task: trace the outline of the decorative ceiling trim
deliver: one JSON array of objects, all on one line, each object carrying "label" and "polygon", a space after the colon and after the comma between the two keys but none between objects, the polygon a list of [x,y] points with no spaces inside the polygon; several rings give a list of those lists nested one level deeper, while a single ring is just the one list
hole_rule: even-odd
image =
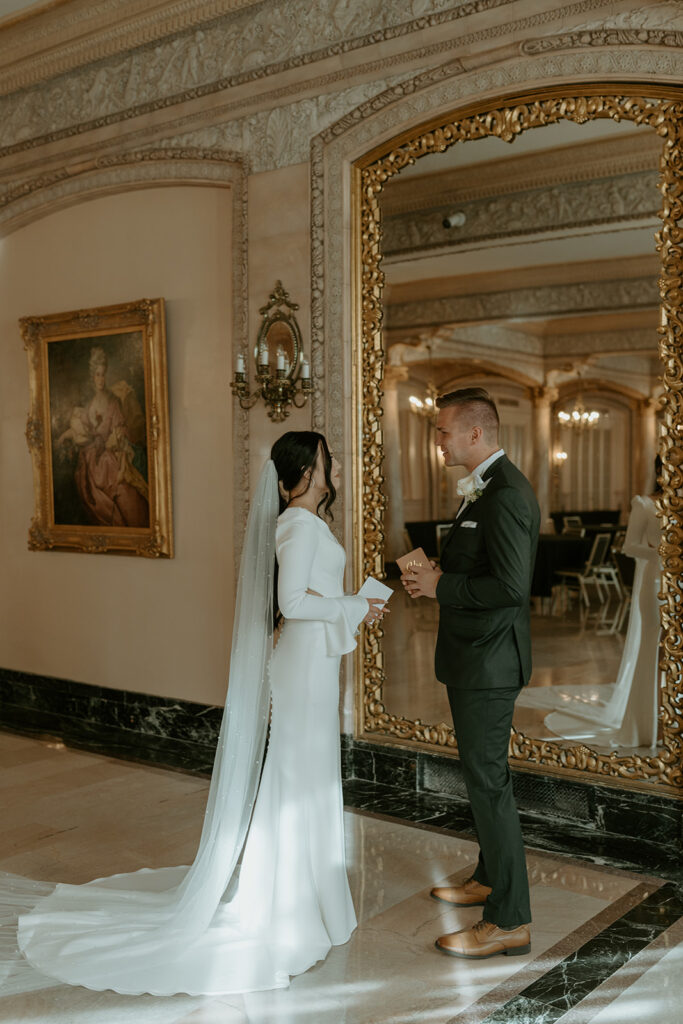
[{"label": "decorative ceiling trim", "polygon": [[[499,291],[509,291],[524,287],[538,287],[555,284],[570,284],[584,281],[614,280],[615,276],[613,259],[596,259],[577,263],[561,264],[551,263],[449,276],[429,277],[385,285],[383,300],[386,305],[461,295],[482,294]],[[656,278],[661,270],[657,254],[653,251],[651,255],[625,257],[619,261],[619,278],[623,280],[649,276]]]},{"label": "decorative ceiling trim", "polygon": [[83,65],[107,58],[197,26],[255,5],[263,0],[177,0],[163,4],[156,0],[71,0],[49,8],[30,11],[0,26],[0,95],[30,86]]},{"label": "decorative ceiling trim", "polygon": [[61,167],[9,189],[0,196],[0,237],[31,221],[69,205],[100,195],[137,187],[150,187],[171,180],[178,184],[231,184],[234,177],[233,167],[239,167],[242,175],[243,161],[241,155],[218,150],[180,149],[167,148],[130,151],[100,156],[74,167]]},{"label": "decorative ceiling trim", "polygon": [[385,218],[403,213],[481,199],[516,191],[530,190],[658,169],[662,143],[654,131],[640,131],[631,136],[597,140],[543,151],[543,166],[539,169],[539,152],[526,153],[492,161],[486,165],[486,177],[482,181],[481,164],[468,165],[450,170],[392,179],[382,197],[382,213]]},{"label": "decorative ceiling trim", "polygon": [[611,46],[654,46],[666,48],[683,48],[683,31],[676,31],[670,28],[615,28],[607,27],[596,29],[583,29],[526,40],[520,45],[520,52],[525,55],[533,56],[553,52]]},{"label": "decorative ceiling trim", "polygon": [[[215,0],[197,4],[190,0],[183,0],[172,5],[170,16],[162,9],[154,13],[146,12],[139,21],[134,18],[121,24],[108,24],[90,37],[61,47],[37,58],[27,58],[21,75],[9,68],[4,73],[0,64],[0,93],[7,94],[93,63],[135,50],[148,49],[175,35],[179,47],[197,45],[196,32],[191,34],[187,31],[222,20],[226,26],[248,6],[258,6],[264,13],[264,27],[277,21],[277,28],[282,29],[287,20],[287,11],[275,0],[262,0],[257,4],[228,4]],[[358,18],[349,10],[341,24],[337,39],[324,47],[314,47],[319,38],[293,40],[291,33],[271,32],[271,37],[254,35],[253,46],[259,50],[258,66],[244,73],[260,77],[334,57],[435,28],[514,4],[517,0],[467,0],[444,10],[446,0],[432,0],[433,5],[441,8],[403,22],[405,4],[400,0],[376,2],[376,18],[372,30],[346,37],[347,29],[351,33]],[[287,43],[292,55],[278,60],[272,60],[277,43]],[[224,89],[234,75],[200,86],[213,91]],[[330,10],[328,24],[334,28],[341,12]],[[132,0],[114,0],[116,7],[127,6]],[[193,16],[193,6],[205,11],[202,17]],[[396,13],[393,24],[387,24],[392,13]]]},{"label": "decorative ceiling trim", "polygon": [[[153,42],[131,51],[116,65],[114,78],[108,74],[112,64],[95,52],[91,61],[80,66],[68,79],[69,104],[82,113],[79,121],[61,125],[53,118],[60,99],[49,91],[59,79],[54,78],[42,88],[24,89],[16,95],[24,104],[36,92],[33,114],[23,110],[20,119],[23,137],[5,141],[0,157],[6,157],[136,118],[207,98],[215,94],[297,70],[297,84],[286,81],[280,91],[271,90],[270,100],[286,95],[308,95],[313,91],[322,92],[336,81],[360,81],[373,68],[411,64],[413,69],[433,63],[438,54],[460,51],[470,63],[473,49],[503,38],[511,55],[515,50],[514,36],[533,27],[537,31],[544,25],[560,24],[611,5],[611,0],[583,0],[517,20],[490,25],[466,35],[446,38],[435,30],[465,18],[514,4],[517,0],[469,0],[452,9],[444,10],[348,39],[341,39],[325,48],[305,51],[305,41],[297,37],[298,52],[291,54],[291,32],[285,37],[289,46],[280,46],[280,58],[276,49],[277,33],[262,45],[262,58],[255,68],[241,68],[235,59],[232,71],[211,81],[200,81],[208,60],[199,50],[199,33],[175,35],[173,54],[161,55]],[[150,95],[148,100],[114,110],[106,108],[107,98],[119,95],[126,97],[133,87],[137,95],[150,76],[150,63],[162,56],[164,69],[172,57],[176,71],[174,79],[180,87],[171,95]],[[225,26],[225,39],[220,49],[223,65],[231,60],[230,22],[244,13],[239,10],[211,24],[211,30]],[[384,47],[385,57],[368,65],[363,61],[363,48],[376,52],[378,45],[405,38],[402,52]],[[91,117],[82,116],[105,81],[104,106]],[[331,65],[328,74],[314,74],[307,81],[300,69],[326,61]],[[88,71],[98,77],[79,87],[78,77]],[[257,7],[265,11],[283,0],[263,0]],[[446,67],[464,72],[464,61],[455,59]],[[49,111],[50,119],[32,129],[28,126]],[[411,37],[420,34],[423,45],[411,49]],[[0,123],[9,124],[11,108],[2,112]],[[386,23],[389,3],[382,0],[381,14]],[[254,91],[241,102],[245,109],[253,102]],[[138,65],[126,63],[129,56],[134,63],[135,57],[144,57]],[[215,116],[228,113],[222,109]]]},{"label": "decorative ceiling trim", "polygon": [[394,258],[429,252],[456,252],[460,248],[503,239],[533,236],[558,237],[575,230],[590,231],[594,229],[627,224],[636,225],[652,221],[652,247],[654,251],[654,233],[657,225],[658,171],[654,169],[637,173],[515,192],[459,204],[459,210],[465,217],[463,225],[455,230],[443,226],[444,208],[429,209],[388,217],[383,221],[383,237],[386,256]]},{"label": "decorative ceiling trim", "polygon": [[522,317],[533,318],[615,310],[650,308],[657,309],[659,305],[659,292],[656,278],[647,277],[631,279],[595,282],[591,281],[535,287],[520,288],[512,291],[492,292],[484,294],[447,297],[416,302],[394,304],[386,308],[385,325],[387,329],[428,325],[457,324],[479,321],[493,322]]}]

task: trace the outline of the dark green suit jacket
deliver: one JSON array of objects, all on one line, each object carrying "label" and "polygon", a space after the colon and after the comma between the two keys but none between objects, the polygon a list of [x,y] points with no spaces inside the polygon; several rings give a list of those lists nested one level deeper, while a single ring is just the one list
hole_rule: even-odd
[{"label": "dark green suit jacket", "polygon": [[436,677],[453,688],[474,689],[517,686],[528,683],[531,673],[530,590],[540,526],[539,506],[531,486],[522,473],[503,455],[482,476],[489,481],[480,497],[467,505],[456,520],[444,543],[441,554],[442,575],[437,584],[436,596],[440,606],[440,617],[435,659]]}]

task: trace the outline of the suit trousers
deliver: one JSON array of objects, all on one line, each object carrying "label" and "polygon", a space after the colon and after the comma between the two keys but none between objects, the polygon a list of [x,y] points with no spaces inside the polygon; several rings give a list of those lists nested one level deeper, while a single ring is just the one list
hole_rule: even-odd
[{"label": "suit trousers", "polygon": [[474,874],[475,881],[493,888],[483,909],[483,919],[504,928],[513,928],[531,922],[531,916],[525,855],[518,812],[514,799],[508,760],[508,748],[515,700],[520,688],[463,689],[447,687],[463,774],[471,806],[480,848],[479,861]]}]

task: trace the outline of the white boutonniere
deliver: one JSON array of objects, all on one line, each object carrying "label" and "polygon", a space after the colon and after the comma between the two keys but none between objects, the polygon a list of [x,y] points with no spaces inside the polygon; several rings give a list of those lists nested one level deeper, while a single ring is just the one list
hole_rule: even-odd
[{"label": "white boutonniere", "polygon": [[488,482],[483,480],[478,474],[474,473],[462,478],[458,481],[456,486],[457,492],[463,496],[466,502],[471,502],[481,497]]}]

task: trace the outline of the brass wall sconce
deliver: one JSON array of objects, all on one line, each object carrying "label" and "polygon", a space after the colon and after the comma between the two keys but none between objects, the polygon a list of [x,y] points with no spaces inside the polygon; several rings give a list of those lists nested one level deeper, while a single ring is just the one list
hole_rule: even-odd
[{"label": "brass wall sconce", "polygon": [[254,352],[254,359],[256,367],[256,389],[250,394],[246,365],[247,361],[243,352],[237,353],[235,375],[230,387],[243,409],[251,409],[260,398],[264,401],[270,418],[275,422],[282,422],[289,414],[291,407],[302,408],[306,403],[312,390],[309,364],[304,355],[300,329],[293,312],[299,308],[298,304],[293,302],[278,279],[267,304],[259,310],[263,320],[260,327]]}]

